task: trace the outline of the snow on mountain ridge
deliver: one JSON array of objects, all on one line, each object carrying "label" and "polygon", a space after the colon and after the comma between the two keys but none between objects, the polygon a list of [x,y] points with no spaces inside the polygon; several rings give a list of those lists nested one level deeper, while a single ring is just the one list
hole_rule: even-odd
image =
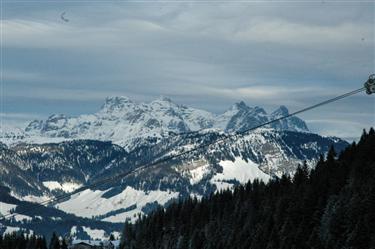
[{"label": "snow on mountain ridge", "polygon": [[272,113],[271,115],[274,116],[285,116],[289,114],[289,110],[283,105],[280,106],[280,107],[273,112]]},{"label": "snow on mountain ridge", "polygon": [[[169,133],[183,133],[208,129],[218,129],[225,132],[242,131],[273,119],[278,118],[283,114],[289,112],[284,105],[269,115],[262,107],[250,107],[243,101],[236,103],[224,113],[220,114],[214,114],[204,110],[189,107],[177,104],[167,97],[160,97],[148,103],[136,103],[127,97],[119,96],[106,98],[99,111],[93,114],[87,114],[74,117],[70,117],[63,114],[55,114],[50,116],[45,120],[33,120],[25,129],[22,135],[14,136],[1,135],[0,141],[8,145],[20,142],[32,143],[39,142],[49,142],[53,139],[67,140],[74,139],[91,139],[103,141],[111,141],[122,146],[128,150],[133,149],[144,142],[144,140],[149,138],[160,139],[169,135]],[[304,121],[296,117],[284,120],[271,125],[271,128],[296,131],[309,131]]]}]

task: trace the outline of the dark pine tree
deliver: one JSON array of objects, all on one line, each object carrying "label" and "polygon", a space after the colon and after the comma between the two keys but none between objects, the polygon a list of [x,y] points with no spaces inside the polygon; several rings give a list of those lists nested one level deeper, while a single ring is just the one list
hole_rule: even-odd
[{"label": "dark pine tree", "polygon": [[53,232],[49,246],[49,249],[60,249],[60,244],[59,239],[56,233],[54,232]]}]

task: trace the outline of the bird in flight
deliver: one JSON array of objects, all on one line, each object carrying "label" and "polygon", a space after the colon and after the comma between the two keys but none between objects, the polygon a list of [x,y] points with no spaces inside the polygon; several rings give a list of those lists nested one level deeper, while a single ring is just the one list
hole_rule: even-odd
[{"label": "bird in flight", "polygon": [[68,19],[63,16],[67,13],[65,12],[63,12],[60,17],[61,17],[61,19],[65,22],[69,22],[69,19]]}]

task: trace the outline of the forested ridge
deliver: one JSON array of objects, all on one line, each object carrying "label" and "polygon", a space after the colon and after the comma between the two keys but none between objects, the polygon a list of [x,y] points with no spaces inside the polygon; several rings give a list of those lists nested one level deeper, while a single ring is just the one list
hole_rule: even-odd
[{"label": "forested ridge", "polygon": [[185,249],[205,248],[209,249],[232,248],[271,249],[275,248],[296,249],[312,248],[319,249],[360,249],[375,248],[375,161],[375,132],[372,127],[367,134],[365,130],[358,144],[354,143],[337,156],[332,147],[326,158],[321,157],[315,168],[309,171],[306,164],[299,167],[293,177],[284,176],[272,180],[267,184],[257,181],[237,187],[233,190],[227,190],[212,195],[199,201],[193,198],[172,204],[166,209],[159,209],[147,217],[143,217],[134,224],[126,223],[124,228],[121,249],[162,248]]}]

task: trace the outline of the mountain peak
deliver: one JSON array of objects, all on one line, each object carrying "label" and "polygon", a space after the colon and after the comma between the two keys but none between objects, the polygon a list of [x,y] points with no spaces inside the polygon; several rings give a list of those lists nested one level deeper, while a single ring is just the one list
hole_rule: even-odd
[{"label": "mountain peak", "polygon": [[159,101],[173,103],[173,102],[169,97],[162,95],[160,96],[155,100]]},{"label": "mountain peak", "polygon": [[242,101],[235,103],[232,107],[232,109],[243,110],[249,109],[249,105],[248,107],[244,101]]},{"label": "mountain peak", "polygon": [[168,107],[173,106],[177,106],[179,105],[175,103],[168,97],[162,95],[160,96],[150,103],[151,105],[155,105],[155,104],[159,106]]},{"label": "mountain peak", "polygon": [[132,102],[129,97],[123,96],[109,96],[111,97],[106,97],[105,102],[105,104],[116,104]]},{"label": "mountain peak", "polygon": [[[129,150],[143,143],[143,138],[159,138],[170,132],[181,133],[187,131],[198,131],[204,129],[219,129],[225,132],[241,131],[281,117],[289,114],[288,110],[285,106],[281,106],[270,115],[262,108],[257,106],[253,107],[248,106],[244,101],[240,101],[234,104],[222,114],[216,114],[202,110],[188,107],[175,103],[169,98],[165,96],[161,96],[148,103],[139,103],[131,100],[127,97],[121,96],[114,96],[112,97],[107,97],[100,110],[92,115],[83,114],[77,117],[72,117],[59,114],[50,116],[46,119],[33,121],[26,127],[20,135],[14,132],[6,132],[7,135],[0,136],[0,141],[4,141],[8,144],[23,141],[52,141],[64,139],[95,139],[105,141],[113,141]],[[305,122],[297,117],[290,117],[287,119],[270,125],[271,128],[281,130],[308,131]]]},{"label": "mountain peak", "polygon": [[282,105],[271,114],[274,116],[285,116],[289,114],[289,111],[286,106]]},{"label": "mountain peak", "polygon": [[130,105],[128,104],[133,104],[132,100],[125,96],[113,96],[111,97],[107,97],[101,109],[110,110],[112,111],[116,109],[121,109],[124,107]]},{"label": "mountain peak", "polygon": [[261,114],[266,115],[267,114],[265,110],[262,108],[258,106],[257,106],[253,108],[253,112],[257,114]]},{"label": "mountain peak", "polygon": [[64,114],[53,114],[49,116],[47,120],[54,120],[61,119],[65,119],[68,117]]}]

